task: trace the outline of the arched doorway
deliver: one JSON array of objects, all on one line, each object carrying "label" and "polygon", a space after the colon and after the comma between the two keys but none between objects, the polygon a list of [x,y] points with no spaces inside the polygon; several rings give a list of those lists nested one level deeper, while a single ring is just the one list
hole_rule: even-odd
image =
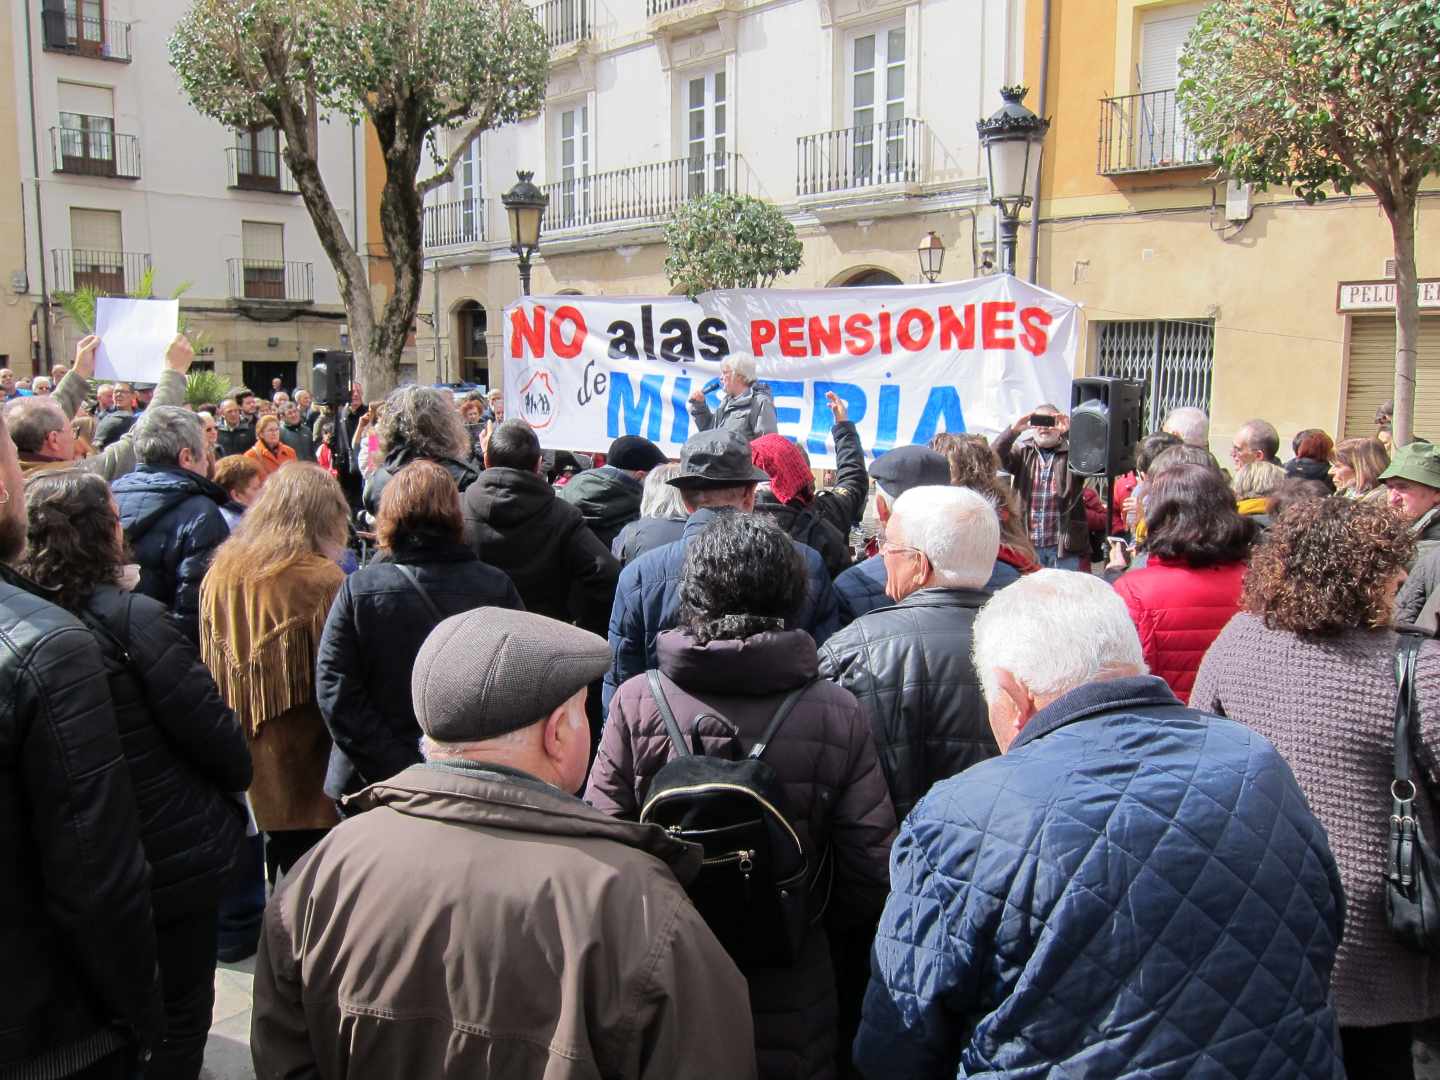
[{"label": "arched doorway", "polygon": [[841,276],[838,280],[832,283],[832,287],[866,287],[896,285],[902,284],[901,280],[891,272],[877,267],[865,267]]},{"label": "arched doorway", "polygon": [[473,299],[461,304],[455,311],[459,344],[460,360],[458,375],[461,380],[489,386],[488,337],[488,319],[486,309]]}]

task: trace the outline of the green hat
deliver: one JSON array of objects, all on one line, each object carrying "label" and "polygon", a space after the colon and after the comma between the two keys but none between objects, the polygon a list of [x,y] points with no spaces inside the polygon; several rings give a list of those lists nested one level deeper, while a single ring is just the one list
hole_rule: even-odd
[{"label": "green hat", "polygon": [[1381,474],[1380,479],[1399,478],[1440,490],[1440,448],[1426,442],[1413,442],[1396,450],[1390,464]]}]

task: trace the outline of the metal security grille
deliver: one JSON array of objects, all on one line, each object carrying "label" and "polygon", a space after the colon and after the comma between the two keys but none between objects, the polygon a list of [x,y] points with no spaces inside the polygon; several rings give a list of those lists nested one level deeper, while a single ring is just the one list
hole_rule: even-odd
[{"label": "metal security grille", "polygon": [[1146,387],[1144,402],[1145,432],[1157,431],[1169,411],[1177,407],[1194,406],[1209,412],[1214,345],[1214,320],[1155,320],[1102,322],[1098,324],[1098,352],[1097,375],[1141,381]]}]

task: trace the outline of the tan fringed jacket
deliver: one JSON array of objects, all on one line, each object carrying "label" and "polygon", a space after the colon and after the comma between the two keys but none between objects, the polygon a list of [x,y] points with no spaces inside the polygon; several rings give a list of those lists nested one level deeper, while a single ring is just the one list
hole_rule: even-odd
[{"label": "tan fringed jacket", "polygon": [[240,573],[221,577],[212,570],[202,583],[200,604],[201,654],[227,704],[232,708],[251,742],[255,776],[249,794],[259,828],[267,832],[329,828],[339,821],[334,804],[322,791],[331,742],[315,700],[314,673],[319,640],[332,602],[345,576],[332,561],[315,554],[274,576],[257,581]]}]

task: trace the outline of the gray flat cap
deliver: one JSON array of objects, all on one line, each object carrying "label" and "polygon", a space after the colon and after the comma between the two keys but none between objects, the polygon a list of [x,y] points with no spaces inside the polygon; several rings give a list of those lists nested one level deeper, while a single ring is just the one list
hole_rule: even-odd
[{"label": "gray flat cap", "polygon": [[412,670],[412,699],[420,729],[432,739],[443,742],[475,742],[498,736],[539,721],[609,669],[611,657],[606,640],[574,626],[531,613],[485,606],[450,617],[435,626],[420,650]]}]

